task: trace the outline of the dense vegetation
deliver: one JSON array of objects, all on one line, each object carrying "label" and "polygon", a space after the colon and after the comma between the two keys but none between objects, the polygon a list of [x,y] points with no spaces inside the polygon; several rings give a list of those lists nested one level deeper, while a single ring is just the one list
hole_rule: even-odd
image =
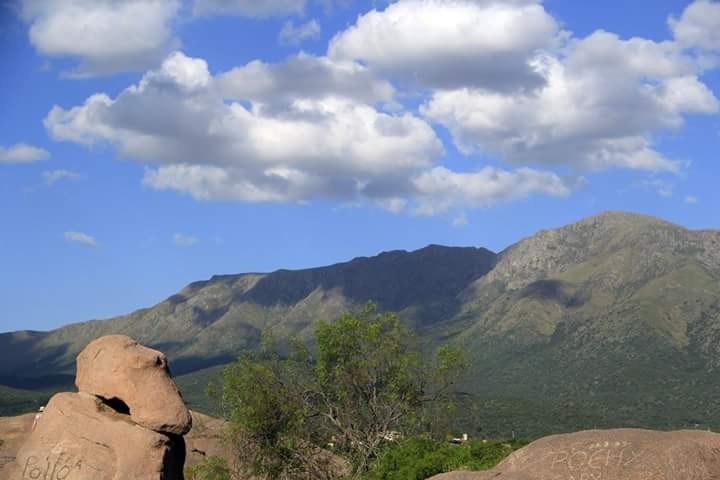
[{"label": "dense vegetation", "polygon": [[456,470],[486,470],[495,466],[515,450],[524,446],[526,442],[517,441],[507,442],[485,442],[478,440],[472,440],[463,444],[452,444],[446,441],[434,440],[428,436],[417,436],[389,447],[377,460],[365,477],[368,480],[422,480],[440,473]]},{"label": "dense vegetation", "polygon": [[[432,468],[433,459],[425,458],[429,447],[442,445],[447,434],[453,405],[453,387],[467,364],[462,349],[445,345],[437,349],[432,361],[424,361],[415,339],[393,313],[378,313],[373,304],[354,314],[346,314],[333,323],[318,322],[315,336],[315,348],[312,352],[299,342],[293,343],[290,353],[284,356],[279,353],[271,337],[267,336],[259,353],[242,355],[238,361],[224,369],[222,386],[216,393],[229,424],[228,441],[236,453],[237,463],[231,468],[214,459],[188,473],[189,477],[203,478],[256,476],[271,479],[311,479],[360,478],[370,474],[382,479],[384,466],[393,461],[390,452],[398,441],[422,434],[427,436],[426,441],[402,443],[427,464],[423,469]],[[475,445],[474,449],[459,448],[452,452],[452,461],[465,461],[478,465],[499,459],[503,449],[490,451],[486,446]]]},{"label": "dense vegetation", "polygon": [[[495,466],[515,450],[528,444],[522,441],[500,442],[492,442],[473,440],[463,444],[454,444],[441,440],[434,440],[428,436],[421,435],[388,445],[373,464],[368,472],[362,476],[362,480],[423,480],[437,474],[457,470],[487,470]],[[186,480],[226,480],[231,478],[232,472],[226,462],[218,457],[212,457],[204,463],[186,469]]]}]

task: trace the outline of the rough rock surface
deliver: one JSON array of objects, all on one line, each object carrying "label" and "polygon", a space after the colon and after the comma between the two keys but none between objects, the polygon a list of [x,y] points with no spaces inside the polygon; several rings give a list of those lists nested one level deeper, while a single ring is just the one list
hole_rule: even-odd
[{"label": "rough rock surface", "polygon": [[662,432],[636,429],[616,429],[612,430],[595,430],[545,437],[514,453],[495,468],[486,472],[454,472],[433,477],[434,480],[486,480],[491,479],[510,480],[720,480],[720,434],[701,431],[689,431]]},{"label": "rough rock surface", "polygon": [[[431,480],[488,480],[498,478],[508,480],[534,480],[535,478],[522,473],[504,474],[494,470],[485,472],[461,471],[456,471],[438,475],[431,477]],[[557,477],[559,479],[566,480],[565,477]],[[554,480],[556,477],[547,477],[550,479]],[[572,478],[570,476],[568,480]]]},{"label": "rough rock surface", "polygon": [[[187,456],[185,462],[185,466],[193,466],[203,461],[209,456],[219,456],[223,458],[231,465],[234,460],[233,452],[223,443],[223,430],[225,426],[225,421],[196,412],[190,411],[193,418],[193,425],[191,431],[184,437],[186,445]],[[4,480],[10,477],[10,467],[21,447],[30,437],[34,413],[15,417],[0,417],[0,468],[0,479]]]},{"label": "rough rock surface", "polygon": [[138,426],[126,415],[118,413],[94,396],[84,393],[59,393],[51,399],[35,429],[20,449],[10,473],[10,480],[32,479],[55,480],[75,479],[110,480],[158,480],[182,478],[185,452],[182,436],[168,436]]},{"label": "rough rock surface", "polygon": [[129,409],[129,414],[134,422],[154,431],[178,435],[183,435],[191,429],[192,419],[173,380],[170,375],[166,356],[160,352],[143,346],[131,338],[123,335],[109,335],[91,342],[77,357],[76,385],[80,391],[92,394],[113,401],[119,398]]},{"label": "rough rock surface", "polygon": [[216,456],[223,458],[227,461],[228,465],[234,465],[235,457],[231,448],[228,447],[224,439],[224,432],[226,425],[225,421],[196,412],[191,411],[193,421],[191,430],[185,437],[187,454],[186,465],[191,466],[202,462],[209,457]]},{"label": "rough rock surface", "polygon": [[0,479],[8,478],[11,465],[15,460],[16,454],[20,447],[26,440],[30,433],[35,414],[27,414],[22,416],[12,417],[0,417]]}]

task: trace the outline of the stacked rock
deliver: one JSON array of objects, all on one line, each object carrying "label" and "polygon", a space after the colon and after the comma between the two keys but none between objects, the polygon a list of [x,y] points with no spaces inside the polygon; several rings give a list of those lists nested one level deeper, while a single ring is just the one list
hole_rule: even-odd
[{"label": "stacked rock", "polygon": [[183,437],[192,427],[192,418],[169,372],[168,363],[164,354],[141,345],[129,337],[122,335],[111,335],[93,341],[77,357],[76,393],[60,393],[51,398],[29,439],[21,448],[10,476],[10,480],[169,480],[182,479],[185,456],[185,445]]}]

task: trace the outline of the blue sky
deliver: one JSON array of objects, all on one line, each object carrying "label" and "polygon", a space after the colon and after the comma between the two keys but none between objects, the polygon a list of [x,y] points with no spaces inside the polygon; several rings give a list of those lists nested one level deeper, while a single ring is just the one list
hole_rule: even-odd
[{"label": "blue sky", "polygon": [[295,0],[13,0],[0,3],[0,197],[1,331],[53,328],[70,322],[114,316],[155,304],[190,282],[217,274],[318,266],[393,249],[415,249],[431,244],[483,246],[498,251],[539,229],[557,227],[605,210],[628,210],[655,215],[692,228],[720,228],[719,152],[720,140],[720,1],[709,1],[429,0],[366,2]]}]

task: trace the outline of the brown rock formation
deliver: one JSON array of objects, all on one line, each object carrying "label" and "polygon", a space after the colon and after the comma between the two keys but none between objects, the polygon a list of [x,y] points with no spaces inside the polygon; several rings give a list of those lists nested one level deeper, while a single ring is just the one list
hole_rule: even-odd
[{"label": "brown rock formation", "polygon": [[514,453],[495,468],[487,472],[454,472],[433,477],[434,480],[612,480],[720,480],[720,434],[701,431],[688,431],[662,432],[634,429],[617,429],[613,430],[595,430],[545,437]]},{"label": "brown rock formation", "polygon": [[183,435],[191,429],[192,419],[169,372],[167,359],[163,353],[143,346],[129,337],[122,335],[109,335],[91,342],[77,357],[76,384],[80,392],[86,392],[111,401],[119,399],[129,408],[129,414],[135,423],[155,431],[178,435]]},{"label": "brown rock formation", "polygon": [[115,335],[101,338],[88,345],[78,357],[77,385],[80,393],[60,393],[51,398],[45,410],[34,423],[35,415],[29,416],[28,424],[16,424],[12,448],[16,449],[24,429],[30,429],[29,435],[16,454],[5,454],[7,462],[0,463],[1,480],[182,480],[186,454],[183,436],[191,428],[192,419],[170,375],[166,358],[162,353],[143,347],[129,337]]},{"label": "brown rock formation", "polygon": [[[184,437],[187,451],[185,466],[193,466],[203,461],[210,456],[218,456],[224,458],[229,465],[233,465],[235,457],[231,449],[225,444],[223,434],[226,423],[222,420],[192,411],[193,425],[191,431]],[[22,445],[29,440],[31,433],[31,428],[35,414],[29,414],[15,417],[0,417],[0,479],[4,480],[10,477],[10,468],[13,464]],[[100,409],[107,412],[106,407],[100,406]],[[73,480],[69,476],[67,480]]]},{"label": "brown rock formation", "polygon": [[54,396],[47,405],[45,412],[27,441],[17,454],[14,478],[53,480],[76,479],[118,480],[123,479],[147,480],[176,479],[182,478],[185,450],[182,436],[170,437],[138,426],[126,415],[118,413],[94,396],[84,393],[61,393]]},{"label": "brown rock formation", "polygon": [[22,416],[12,417],[0,417],[0,479],[4,479],[9,477],[10,466],[14,463],[17,452],[22,444],[26,441],[30,433],[35,414],[27,414]]}]

